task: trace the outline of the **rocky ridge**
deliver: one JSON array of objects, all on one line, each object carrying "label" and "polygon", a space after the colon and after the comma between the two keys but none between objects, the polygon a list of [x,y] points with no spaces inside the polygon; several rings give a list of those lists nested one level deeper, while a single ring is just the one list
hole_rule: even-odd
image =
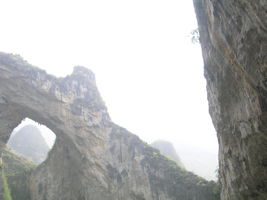
[{"label": "rocky ridge", "polygon": [[143,142],[136,136],[130,133],[125,129],[116,125],[111,121],[104,103],[96,87],[94,74],[88,69],[81,67],[75,67],[72,74],[64,78],[57,78],[49,75],[37,68],[30,65],[20,57],[8,54],[0,53],[0,137],[1,143],[6,143],[12,131],[23,119],[27,117],[47,126],[56,134],[57,138],[53,148],[50,152],[48,158],[32,172],[29,178],[29,193],[31,200],[94,200],[98,199],[105,200],[154,200],[158,199],[167,200],[185,200],[189,199],[202,200],[217,200],[218,196],[215,183],[206,181],[199,177],[178,167],[176,163],[167,159],[156,150]]}]

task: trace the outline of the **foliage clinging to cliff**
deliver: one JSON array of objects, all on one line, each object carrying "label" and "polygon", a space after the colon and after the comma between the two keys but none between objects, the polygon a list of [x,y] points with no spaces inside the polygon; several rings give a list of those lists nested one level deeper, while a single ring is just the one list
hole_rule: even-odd
[{"label": "foliage clinging to cliff", "polygon": [[31,170],[35,168],[35,164],[29,160],[26,159],[14,153],[11,149],[7,148],[3,148],[3,157],[5,174],[7,181],[8,184],[11,191],[10,192],[12,196],[13,200],[29,200],[29,194],[27,186],[27,178]]},{"label": "foliage clinging to cliff", "polygon": [[12,200],[11,193],[8,185],[6,176],[4,172],[4,170],[2,170],[2,181],[4,192],[3,196],[5,197],[2,199],[7,200]]}]

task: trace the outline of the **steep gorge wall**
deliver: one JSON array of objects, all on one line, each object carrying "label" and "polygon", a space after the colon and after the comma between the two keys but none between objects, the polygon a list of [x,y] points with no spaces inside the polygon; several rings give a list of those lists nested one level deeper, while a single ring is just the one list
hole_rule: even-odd
[{"label": "steep gorge wall", "polygon": [[30,65],[18,56],[0,53],[0,145],[6,143],[13,129],[26,117],[30,118],[50,128],[57,136],[54,146],[47,159],[32,172],[29,178],[29,188],[31,200],[160,200],[218,200],[215,183],[206,181],[199,177],[178,167],[175,163],[162,156],[159,152],[143,142],[136,136],[111,122],[105,106],[96,87],[94,75],[90,70],[82,67],[76,67],[71,75],[64,78],[58,78],[48,75],[43,71]]},{"label": "steep gorge wall", "polygon": [[267,0],[194,0],[195,8],[199,26],[201,44],[205,67],[205,76],[207,80],[207,87],[210,113],[218,135],[219,147],[219,169],[220,180],[222,187],[222,200],[267,200]]}]

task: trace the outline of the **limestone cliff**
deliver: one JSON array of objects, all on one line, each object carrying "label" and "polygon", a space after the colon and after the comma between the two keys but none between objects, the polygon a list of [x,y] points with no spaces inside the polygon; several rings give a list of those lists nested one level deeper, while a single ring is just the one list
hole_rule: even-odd
[{"label": "limestone cliff", "polygon": [[267,200],[267,84],[267,0],[194,0],[194,3],[199,26],[200,37],[205,67],[205,76],[207,80],[207,87],[210,113],[214,124],[218,134],[219,147],[219,170],[220,180],[222,187],[222,192],[221,196],[223,200]]},{"label": "limestone cliff", "polygon": [[216,183],[206,181],[191,173],[184,171],[173,162],[160,155],[159,151],[142,142],[138,137],[111,122],[105,106],[96,87],[94,74],[89,70],[82,67],[76,67],[71,75],[64,78],[56,78],[47,74],[43,71],[30,65],[18,56],[0,53],[0,139],[3,144],[7,141],[12,131],[23,119],[27,117],[47,126],[56,134],[57,138],[54,146],[50,152],[48,158],[31,173],[29,187],[31,200],[142,200],[207,200],[217,200]]}]

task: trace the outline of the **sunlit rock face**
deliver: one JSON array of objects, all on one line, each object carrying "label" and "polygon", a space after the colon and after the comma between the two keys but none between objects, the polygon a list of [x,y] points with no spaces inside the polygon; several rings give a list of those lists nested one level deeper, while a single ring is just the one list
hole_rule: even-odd
[{"label": "sunlit rock face", "polygon": [[210,113],[214,124],[218,134],[219,148],[220,181],[222,185],[222,192],[221,196],[223,200],[267,200],[267,90],[267,58],[266,54],[267,50],[267,4],[266,0],[261,0],[257,1],[251,0],[194,0],[197,17],[199,25],[200,37],[205,67],[205,76],[207,80],[207,87]]},{"label": "sunlit rock face", "polygon": [[161,155],[158,150],[154,149],[126,130],[112,123],[102,100],[96,87],[94,74],[86,68],[76,67],[71,75],[64,78],[56,78],[47,74],[43,71],[30,65],[18,56],[0,53],[0,139],[2,144],[7,141],[13,129],[25,118],[30,118],[41,124],[45,125],[53,131],[57,137],[55,144],[47,159],[32,172],[29,178],[29,191],[32,200],[137,200],[185,200],[189,199],[200,200],[218,200],[215,183],[206,181],[189,172],[184,171],[173,162]]}]

